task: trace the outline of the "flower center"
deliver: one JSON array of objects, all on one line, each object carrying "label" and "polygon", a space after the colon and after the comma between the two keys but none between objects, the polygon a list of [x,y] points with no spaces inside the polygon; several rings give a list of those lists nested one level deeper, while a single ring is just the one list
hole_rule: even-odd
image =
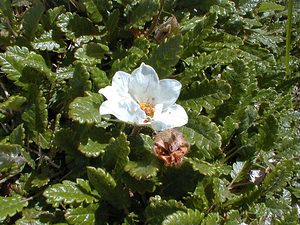
[{"label": "flower center", "polygon": [[151,119],[154,115],[155,109],[153,105],[149,103],[143,102],[141,103],[140,104],[140,108],[145,112],[147,117],[147,121]]}]

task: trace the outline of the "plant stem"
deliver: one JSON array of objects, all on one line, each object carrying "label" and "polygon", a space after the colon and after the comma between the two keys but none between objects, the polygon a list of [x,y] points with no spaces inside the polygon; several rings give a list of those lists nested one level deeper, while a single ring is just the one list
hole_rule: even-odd
[{"label": "plant stem", "polygon": [[286,53],[285,57],[286,75],[286,79],[289,79],[291,75],[290,72],[290,66],[289,62],[290,56],[291,39],[292,25],[293,0],[289,0],[288,3],[288,18],[286,30]]}]

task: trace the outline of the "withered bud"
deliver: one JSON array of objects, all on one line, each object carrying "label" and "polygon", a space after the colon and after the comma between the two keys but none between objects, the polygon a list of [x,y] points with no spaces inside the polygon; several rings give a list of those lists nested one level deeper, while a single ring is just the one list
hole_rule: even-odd
[{"label": "withered bud", "polygon": [[180,26],[175,16],[173,14],[172,16],[168,18],[165,22],[158,26],[155,32],[154,37],[159,43],[161,43],[166,40],[166,39],[178,34],[180,30]]},{"label": "withered bud", "polygon": [[190,145],[184,138],[182,133],[175,129],[168,129],[157,134],[154,139],[154,144],[153,149],[154,153],[159,159],[163,161],[165,166],[180,166],[182,162],[184,156],[188,153],[190,146]]}]

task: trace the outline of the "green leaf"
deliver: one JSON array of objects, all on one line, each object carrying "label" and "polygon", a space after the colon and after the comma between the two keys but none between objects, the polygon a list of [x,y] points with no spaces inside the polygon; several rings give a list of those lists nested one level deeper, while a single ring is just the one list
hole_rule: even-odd
[{"label": "green leaf", "polygon": [[13,12],[11,4],[11,1],[9,0],[4,0],[0,1],[0,13],[1,11],[3,15],[10,19],[14,18],[13,17]]},{"label": "green leaf", "polygon": [[262,149],[266,151],[270,150],[275,145],[278,135],[278,131],[279,127],[278,122],[274,115],[271,115],[267,117],[263,125],[259,130],[259,134],[260,134],[257,138],[257,146]]},{"label": "green leaf", "polygon": [[184,34],[183,41],[183,46],[185,46],[183,54],[184,59],[185,58],[192,55],[198,51],[199,51],[199,47],[198,47],[203,41],[203,39],[207,38],[212,31],[212,28],[216,25],[217,21],[217,15],[216,13],[212,13],[204,16],[200,18],[199,17],[195,17],[182,26],[182,32],[187,32]]},{"label": "green leaf", "polygon": [[168,216],[163,220],[162,225],[171,225],[176,224],[187,225],[191,225],[191,224],[195,225],[199,224],[198,225],[202,224],[201,221],[203,219],[204,215],[205,214],[201,213],[197,210],[188,209],[186,212],[180,211],[178,211]]},{"label": "green leaf", "polygon": [[23,103],[26,101],[26,98],[22,96],[18,95],[12,95],[5,101],[1,103],[0,104],[0,110],[9,112],[12,111],[21,111]]},{"label": "green leaf", "polygon": [[121,179],[122,179],[122,183],[133,193],[137,192],[138,193],[142,195],[150,192],[151,193],[155,191],[158,185],[159,186],[161,184],[156,177],[155,177],[151,179],[143,179],[139,180],[126,173],[123,173]]},{"label": "green leaf", "polygon": [[56,42],[53,38],[53,30],[49,30],[51,31],[45,31],[41,36],[37,38],[37,37],[32,41],[32,45],[34,49],[39,50],[46,51],[44,50],[50,51],[59,50],[61,46],[60,45],[60,44]]},{"label": "green leaf", "polygon": [[225,202],[229,197],[230,199],[231,194],[228,187],[229,182],[228,181],[224,179],[214,178],[213,181],[213,188],[215,196],[214,198],[216,203],[220,205]]},{"label": "green leaf", "polygon": [[113,37],[114,39],[115,35],[120,31],[118,30],[119,26],[118,27],[120,18],[120,13],[119,9],[114,9],[110,14],[106,22],[106,29],[107,29],[109,34],[112,39]]},{"label": "green leaf", "polygon": [[69,208],[66,213],[65,216],[65,217],[69,224],[83,225],[90,224],[95,224],[95,213],[97,209],[99,206],[96,204],[91,204],[86,207],[80,206],[76,208]]},{"label": "green leaf", "polygon": [[142,61],[140,60],[147,58],[148,56],[150,44],[149,40],[143,37],[138,37],[140,38],[135,39],[134,44],[129,50],[125,52],[125,56],[123,58],[119,59],[119,58],[114,61],[112,66],[112,70],[115,72],[120,70],[129,72],[129,73],[134,69],[139,66],[138,64]]},{"label": "green leaf", "polygon": [[219,133],[219,130],[215,123],[212,122],[208,117],[201,115],[196,116],[195,113],[193,117],[192,115],[189,119],[188,127],[181,127],[180,129],[181,131],[190,143],[192,145],[196,145],[199,150],[197,153],[201,157],[207,158],[211,158],[214,156],[220,155],[221,153],[220,149],[221,145],[221,137]]},{"label": "green leaf", "polygon": [[222,174],[227,175],[230,173],[230,169],[231,169],[229,165],[224,165],[219,162],[216,162],[212,164],[202,160],[196,159],[198,158],[194,158],[192,159],[188,159],[188,162],[192,165],[194,170],[199,172],[204,175],[209,176],[217,175]]},{"label": "green leaf", "polygon": [[60,14],[57,21],[57,26],[60,27],[61,31],[64,32],[69,40],[74,40],[79,37],[82,38],[86,37],[91,35],[92,36],[87,39],[93,39],[92,35],[96,35],[99,34],[98,28],[88,19],[85,17],[81,17],[77,14],[76,13],[72,14],[71,12]]},{"label": "green leaf", "polygon": [[83,3],[85,7],[89,18],[96,23],[98,23],[102,21],[102,17],[101,13],[97,7],[96,3],[94,3],[98,1],[90,0],[84,0]]},{"label": "green leaf", "polygon": [[39,2],[38,2],[29,9],[26,13],[24,17],[24,21],[23,23],[24,29],[24,33],[27,38],[32,39],[34,39],[33,38],[38,27],[39,21],[45,9],[44,4]]},{"label": "green leaf", "polygon": [[59,5],[61,6],[51,8],[48,10],[47,10],[46,14],[43,15],[41,22],[45,30],[50,31],[52,29],[57,29],[56,24],[55,24],[58,18],[58,16],[66,11],[64,6],[63,5]]},{"label": "green leaf", "polygon": [[90,91],[91,89],[91,81],[89,80],[89,76],[90,77],[88,72],[86,66],[85,66],[81,64],[76,64],[74,74],[73,72],[73,76],[70,80],[70,83],[71,89],[69,93],[70,96],[72,97],[83,96],[85,92],[86,91]]},{"label": "green leaf", "polygon": [[31,182],[32,187],[37,187],[39,188],[47,185],[49,182],[50,181],[49,174],[51,174],[52,171],[51,170],[50,172],[48,167],[46,168],[42,168],[42,169],[41,173],[35,175],[33,178]]},{"label": "green leaf", "polygon": [[127,136],[123,133],[121,133],[118,138],[114,139],[113,137],[111,140],[105,151],[105,154],[103,158],[103,165],[107,168],[112,169],[117,173],[121,172],[125,166],[129,161],[129,160],[128,156],[130,152],[129,143],[127,140]]},{"label": "green leaf", "polygon": [[206,225],[218,225],[221,219],[220,215],[217,213],[210,213],[203,219],[202,223]]},{"label": "green leaf", "polygon": [[[225,48],[231,49],[235,49],[242,45],[243,45],[243,40],[239,37],[226,33],[219,33],[215,34],[211,34],[208,39],[205,39],[201,44],[202,48],[209,50],[209,51],[214,50],[221,50]],[[221,60],[216,57],[211,58],[214,59],[219,60]],[[217,53],[223,54],[223,51],[221,51]],[[234,55],[232,56],[231,57],[232,60]]]},{"label": "green leaf", "polygon": [[93,186],[101,196],[108,197],[110,192],[116,187],[116,182],[112,176],[102,168],[98,168],[90,167],[91,166],[87,167],[87,171],[89,180]]},{"label": "green leaf", "polygon": [[161,79],[169,76],[173,73],[174,69],[173,68],[177,63],[179,59],[179,56],[182,50],[181,41],[182,43],[182,37],[181,35],[177,35],[167,40],[167,42],[160,44],[151,54],[147,63],[153,67],[156,71],[158,75]]},{"label": "green leaf", "polygon": [[42,91],[38,89],[38,87],[34,85],[30,85],[31,88],[28,91],[28,95],[27,99],[29,99],[28,106],[27,108],[22,115],[22,118],[25,124],[26,129],[27,129],[32,132],[35,133],[35,132],[43,134],[46,130],[48,122],[48,116],[47,105],[45,97],[43,97],[43,95]]},{"label": "green leaf", "polygon": [[278,4],[274,2],[261,2],[258,8],[258,12],[262,12],[275,11],[283,11],[285,8],[285,6]]},{"label": "green leaf", "polygon": [[168,200],[162,200],[160,196],[156,195],[158,196],[150,197],[149,202],[149,204],[146,209],[145,212],[147,223],[147,224],[152,225],[161,224],[162,221],[169,215],[180,210],[184,212],[188,210],[184,204],[173,199],[166,201]]},{"label": "green leaf", "polygon": [[156,176],[159,169],[159,164],[154,160],[150,161],[152,162],[144,161],[129,161],[124,168],[124,171],[128,172],[131,176],[138,180],[146,180]]},{"label": "green leaf", "polygon": [[25,162],[24,158],[20,155],[21,153],[21,146],[13,144],[0,144],[0,173],[9,173],[14,174],[19,173],[22,169]]},{"label": "green leaf", "polygon": [[76,50],[75,54],[75,58],[76,58],[78,62],[89,65],[94,65],[100,63],[104,56],[109,50],[108,46],[98,43],[94,43],[90,42],[90,43],[84,45],[80,48]]},{"label": "green leaf", "polygon": [[86,144],[80,143],[79,147],[78,148],[85,156],[90,157],[97,157],[102,154],[104,154],[105,150],[104,149],[106,148],[107,144],[103,144],[93,140],[89,138]]},{"label": "green leaf", "polygon": [[55,207],[59,207],[59,203],[69,204],[78,203],[84,203],[82,202],[91,203],[97,201],[97,199],[90,193],[86,190],[82,188],[78,182],[77,183],[77,184],[73,182],[68,180],[64,180],[61,185],[60,183],[56,184],[50,186],[45,190],[43,194],[47,199],[46,201],[50,204],[51,204]]},{"label": "green leaf", "polygon": [[119,209],[124,209],[128,207],[129,207],[130,202],[128,194],[128,190],[126,189],[121,185],[117,185],[116,181],[115,180],[111,175],[111,174],[107,172],[103,169],[101,168],[87,167],[87,171],[89,180],[98,193],[100,194],[101,198],[109,203],[113,206]]},{"label": "green leaf", "polygon": [[248,161],[240,162],[242,161],[238,161],[233,164],[233,169],[230,174],[232,179],[233,179],[231,183],[236,183],[241,181],[247,177],[249,169],[249,165],[250,166]]},{"label": "green leaf", "polygon": [[184,198],[186,200],[188,205],[192,205],[193,207],[194,208],[200,211],[204,211],[208,210],[210,203],[209,205],[209,201],[206,195],[208,195],[209,197],[211,191],[207,191],[207,183],[209,183],[209,184],[211,183],[206,181],[212,179],[205,179],[200,182],[199,181],[193,193],[190,193],[190,196]]},{"label": "green leaf", "polygon": [[271,172],[267,174],[262,184],[262,188],[267,195],[272,195],[279,191],[281,191],[283,187],[285,187],[288,181],[291,180],[292,174],[295,168],[295,166],[299,166],[300,165],[296,165],[295,161],[288,159],[284,159],[286,160],[282,160],[282,162],[278,163],[275,167]]},{"label": "green leaf", "polygon": [[[208,79],[205,79],[201,82],[197,81],[192,83],[191,87],[190,87],[182,92],[180,100],[182,105],[193,110],[194,110],[198,111],[199,109],[195,107],[201,106],[207,109],[208,110],[212,110],[216,107],[220,105],[226,100],[230,98],[231,88],[229,84],[226,82],[227,81],[214,79],[209,81]],[[197,105],[193,104],[194,101],[196,101]],[[190,103],[192,103],[190,108]],[[193,108],[191,107],[196,106]]]},{"label": "green leaf", "polygon": [[99,112],[100,103],[101,103],[103,98],[100,94],[96,93],[87,93],[88,96],[82,97],[78,97],[73,100],[69,107],[69,117],[76,121],[77,121],[82,124],[100,124],[101,122],[101,116]]},{"label": "green leaf", "polygon": [[15,144],[19,144],[17,145],[23,146],[24,144],[25,134],[25,130],[23,126],[23,124],[21,124],[15,128],[11,133],[9,137],[9,139],[10,143]]},{"label": "green leaf", "polygon": [[8,197],[4,197],[0,196],[0,222],[4,221],[7,216],[13,217],[16,213],[23,211],[21,210],[28,205],[28,201],[21,196],[19,195],[14,195],[16,196]]},{"label": "green leaf", "polygon": [[157,0],[140,0],[139,3],[133,6],[130,11],[129,17],[129,21],[130,27],[138,28],[142,26],[147,22],[151,20],[152,17],[158,13],[159,7],[159,1]]},{"label": "green leaf", "polygon": [[110,84],[110,80],[107,77],[105,72],[97,67],[91,67],[90,69],[89,67],[90,76],[92,80],[93,84],[93,88],[94,90],[98,90],[107,86]]},{"label": "green leaf", "polygon": [[[14,47],[8,47],[5,53],[0,53],[0,60],[1,70],[7,74],[8,79],[13,81],[17,81],[14,83],[19,86],[23,86],[25,85],[21,82],[19,80],[22,75],[27,75],[26,73],[30,72],[30,71],[34,70],[39,72],[37,75],[43,74],[49,78],[50,80],[54,78],[51,71],[46,64],[44,58],[40,55],[34,52],[30,52],[26,47],[12,46]],[[34,76],[34,72],[31,72],[31,75]],[[28,79],[29,73],[27,77]]]}]

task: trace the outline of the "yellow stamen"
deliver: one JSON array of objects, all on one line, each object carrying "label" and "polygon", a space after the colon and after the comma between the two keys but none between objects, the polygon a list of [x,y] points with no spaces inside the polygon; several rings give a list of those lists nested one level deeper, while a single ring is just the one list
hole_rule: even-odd
[{"label": "yellow stamen", "polygon": [[147,117],[147,119],[151,119],[154,115],[155,109],[153,105],[149,103],[143,102],[141,103],[140,104],[140,108],[146,113]]}]

